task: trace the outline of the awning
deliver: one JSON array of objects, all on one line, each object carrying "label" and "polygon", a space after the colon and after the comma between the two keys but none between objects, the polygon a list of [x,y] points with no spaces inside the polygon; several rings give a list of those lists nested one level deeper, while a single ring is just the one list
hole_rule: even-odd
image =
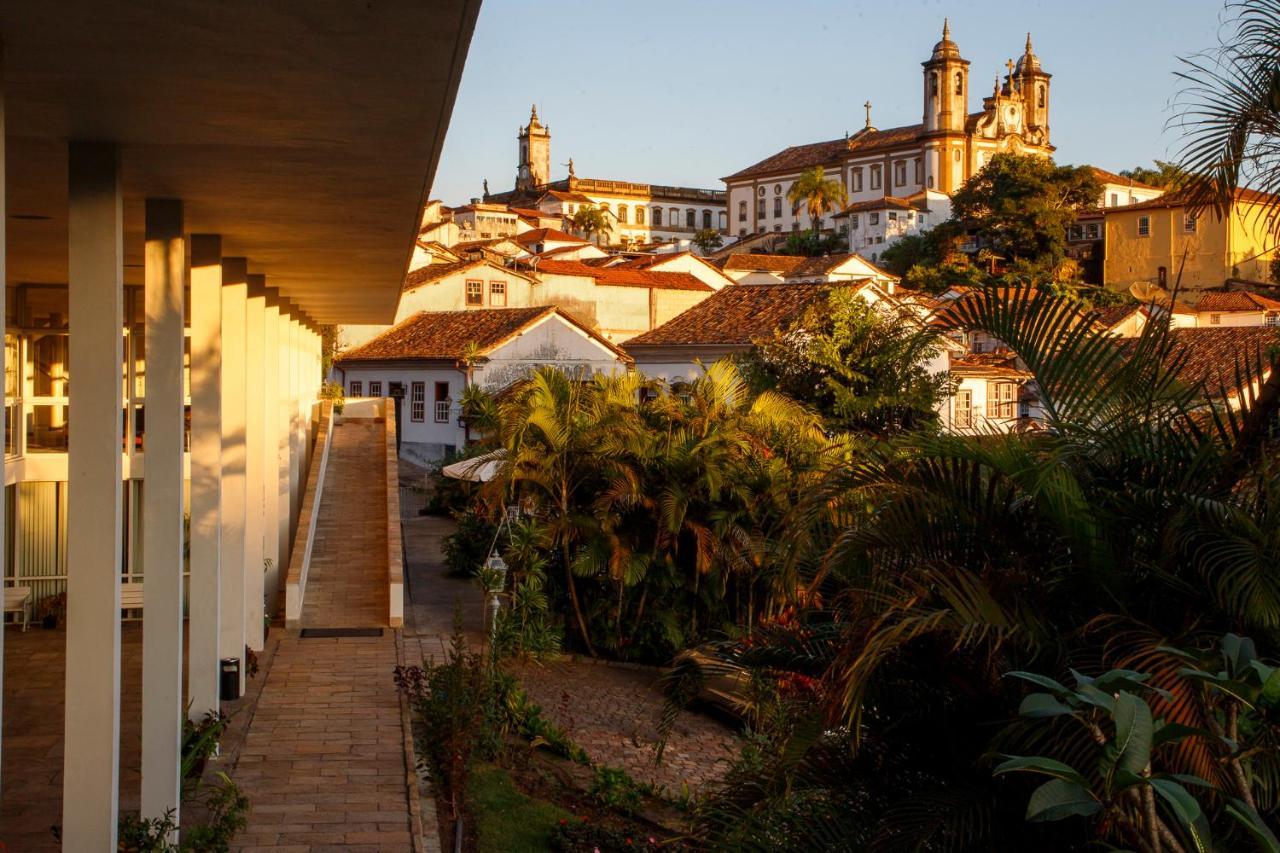
[{"label": "awning", "polygon": [[444,476],[454,479],[472,482],[488,482],[497,477],[505,463],[506,457],[506,449],[500,449],[472,458],[450,464],[442,469]]}]

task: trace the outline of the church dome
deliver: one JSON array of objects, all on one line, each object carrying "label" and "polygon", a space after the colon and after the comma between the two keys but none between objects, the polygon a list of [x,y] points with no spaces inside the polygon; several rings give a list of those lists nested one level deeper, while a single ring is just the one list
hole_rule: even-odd
[{"label": "church dome", "polygon": [[948,20],[944,18],[944,26],[941,40],[934,45],[931,57],[931,61],[960,57],[958,46],[950,37],[949,24]]},{"label": "church dome", "polygon": [[1018,60],[1014,73],[1020,75],[1027,71],[1037,72],[1042,71],[1039,58],[1033,53],[1030,34],[1028,32],[1024,54]]}]

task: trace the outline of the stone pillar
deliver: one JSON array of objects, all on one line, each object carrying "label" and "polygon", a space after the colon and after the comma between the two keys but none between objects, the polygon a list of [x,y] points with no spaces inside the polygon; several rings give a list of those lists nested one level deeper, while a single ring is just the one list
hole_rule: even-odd
[{"label": "stone pillar", "polygon": [[266,288],[263,322],[264,344],[261,372],[264,394],[263,423],[263,483],[264,491],[262,539],[263,543],[265,611],[269,618],[275,614],[282,586],[281,563],[282,550],[279,539],[278,499],[279,441],[279,364],[278,345],[279,302],[277,292],[272,288]]},{"label": "stone pillar", "polygon": [[219,688],[220,565],[222,440],[221,431],[221,368],[223,273],[221,258],[221,238],[217,235],[191,235],[191,325],[190,554],[190,590],[188,610],[188,697],[190,720],[197,722],[218,709]]},{"label": "stone pillar", "polygon": [[246,400],[247,394],[246,341],[247,263],[245,258],[224,258],[223,264],[221,351],[221,454],[222,476],[220,530],[220,609],[219,658],[234,657],[241,659],[240,686],[242,695],[247,663],[244,659],[246,647],[245,544],[246,507]]},{"label": "stone pillar", "polygon": [[247,371],[246,386],[246,508],[244,532],[245,626],[245,643],[255,652],[264,648],[264,549],[263,545],[264,517],[264,411],[265,407],[264,354],[265,276],[250,274],[246,311],[246,346],[245,351]]},{"label": "stone pillar", "polygon": [[69,428],[67,554],[68,558],[62,846],[66,850],[114,850],[117,844],[120,696],[120,606],[122,511],[121,395],[123,307],[122,207],[118,148],[112,143],[69,142],[68,280],[69,300],[69,371],[76,381],[70,399]]},{"label": "stone pillar", "polygon": [[184,316],[186,259],[182,201],[168,199],[145,200],[145,401],[147,414],[143,492],[142,550],[144,573],[142,709],[142,781],[141,814],[144,819],[162,818],[169,809],[178,817],[180,785],[180,755],[184,717],[182,687],[184,520]]}]

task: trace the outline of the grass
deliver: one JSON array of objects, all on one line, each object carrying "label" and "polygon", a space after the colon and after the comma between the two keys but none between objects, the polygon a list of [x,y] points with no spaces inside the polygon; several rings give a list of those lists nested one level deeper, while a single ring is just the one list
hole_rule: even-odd
[{"label": "grass", "polygon": [[481,853],[509,853],[513,851],[540,851],[549,849],[552,836],[560,820],[571,817],[570,813],[547,801],[530,798],[517,789],[509,775],[502,769],[492,764],[485,763],[476,765],[469,779],[471,804],[477,823],[478,846]]}]

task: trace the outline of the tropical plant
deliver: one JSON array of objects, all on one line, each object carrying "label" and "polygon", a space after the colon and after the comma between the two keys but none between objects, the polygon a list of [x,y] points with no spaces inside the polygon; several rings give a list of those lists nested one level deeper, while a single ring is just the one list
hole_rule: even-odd
[{"label": "tropical plant", "polygon": [[704,228],[697,231],[692,238],[692,242],[699,250],[703,255],[708,254],[723,245],[723,237],[718,229],[710,228]]},{"label": "tropical plant", "polygon": [[1187,177],[1183,169],[1174,163],[1156,159],[1154,163],[1154,168],[1141,166],[1121,171],[1120,175],[1148,185],[1174,190],[1180,188]]},{"label": "tropical plant", "polygon": [[569,222],[572,229],[581,234],[589,240],[594,237],[597,244],[599,244],[601,235],[607,235],[613,231],[613,226],[608,212],[602,208],[591,205],[581,205],[575,213],[570,217]]},{"label": "tropical plant", "polygon": [[826,177],[822,165],[804,171],[788,190],[787,199],[794,204],[804,204],[810,219],[812,231],[816,236],[820,228],[821,217],[832,210],[837,210],[847,205],[847,192],[843,184],[838,179]]}]

